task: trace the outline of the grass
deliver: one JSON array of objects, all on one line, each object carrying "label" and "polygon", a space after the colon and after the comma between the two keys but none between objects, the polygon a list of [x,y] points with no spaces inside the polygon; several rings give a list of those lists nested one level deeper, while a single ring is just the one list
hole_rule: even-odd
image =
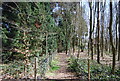
[{"label": "grass", "polygon": [[57,59],[55,57],[54,61],[53,59],[50,65],[50,71],[55,71],[59,69],[61,67],[57,65],[59,64],[57,63],[59,63]]},{"label": "grass", "polygon": [[60,66],[58,66],[59,62],[57,59],[59,58],[55,57],[54,60],[53,59],[50,65],[50,68],[46,73],[47,76],[55,76],[55,75],[54,71],[59,70]]}]

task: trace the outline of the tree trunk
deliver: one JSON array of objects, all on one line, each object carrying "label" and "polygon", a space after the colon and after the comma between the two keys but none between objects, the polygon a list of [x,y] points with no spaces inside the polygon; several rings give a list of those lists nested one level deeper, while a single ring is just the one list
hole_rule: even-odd
[{"label": "tree trunk", "polygon": [[73,55],[75,51],[75,40],[73,36],[73,44],[72,42],[73,50]]},{"label": "tree trunk", "polygon": [[104,35],[103,37],[104,33],[104,3],[103,5],[102,8],[103,6],[102,17],[102,25],[101,38],[101,57],[103,57],[104,45]]},{"label": "tree trunk", "polygon": [[[93,41],[93,53],[96,54],[96,42],[95,37],[96,39],[96,33],[93,33],[93,38],[95,39],[91,41]],[[93,21],[93,32],[95,28],[95,20],[96,8],[96,3],[95,1],[95,6],[93,16],[94,14],[93,18],[94,16]]]},{"label": "tree trunk", "polygon": [[[65,30],[66,34],[65,33],[65,38],[66,48],[65,46],[66,50],[66,54],[67,54],[68,48],[68,31],[67,24],[65,24],[66,28]],[[67,19],[64,20],[67,21]]]},{"label": "tree trunk", "polygon": [[90,44],[91,56],[92,61],[93,59],[93,49],[92,36],[92,9],[91,4],[93,3],[89,2],[90,12],[90,37],[89,35]]},{"label": "tree trunk", "polygon": [[66,55],[67,53],[68,47],[68,43],[66,39]]},{"label": "tree trunk", "polygon": [[90,48],[89,44],[89,40],[88,42],[88,46],[87,44],[88,48],[88,57],[90,55],[89,52],[89,46]]},{"label": "tree trunk", "polygon": [[97,12],[98,16],[97,21],[97,28],[98,26],[97,31],[98,35],[97,40],[97,62],[100,63],[100,56],[99,43],[99,37],[100,33],[99,29],[100,31],[99,20],[99,2],[97,2],[98,4],[98,8]]},{"label": "tree trunk", "polygon": [[57,45],[58,43],[57,51],[59,54],[60,50],[60,36],[58,34],[58,41]]},{"label": "tree trunk", "polygon": [[120,61],[120,0],[118,6],[119,4],[119,14],[118,12],[119,18],[119,43],[118,48],[119,46],[118,51],[118,61]]},{"label": "tree trunk", "polygon": [[116,73],[115,72],[115,48],[113,44],[112,31],[112,19],[113,21],[112,15],[113,17],[112,12],[112,2],[110,2],[110,16],[109,29],[110,42],[110,44],[112,48],[113,59],[112,66],[112,74]]},{"label": "tree trunk", "polygon": [[106,53],[108,50],[107,39],[106,37],[105,39],[105,49]]},{"label": "tree trunk", "polygon": [[78,53],[77,58],[79,58],[80,50],[80,36],[78,39]]},{"label": "tree trunk", "polygon": [[102,24],[102,28],[101,37],[101,57],[103,57],[104,45],[104,40],[103,36],[104,26]]}]

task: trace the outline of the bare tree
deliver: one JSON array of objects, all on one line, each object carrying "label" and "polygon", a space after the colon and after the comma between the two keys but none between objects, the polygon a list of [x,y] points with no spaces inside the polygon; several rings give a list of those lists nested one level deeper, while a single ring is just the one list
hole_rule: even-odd
[{"label": "bare tree", "polygon": [[[93,3],[89,2],[90,14],[90,22],[89,20],[90,24],[90,28],[89,37],[89,42],[91,53],[91,58],[93,61],[93,49],[92,36],[92,4]],[[88,47],[88,49],[89,49],[89,48]]]},{"label": "bare tree", "polygon": [[102,10],[101,17],[102,21],[101,32],[101,56],[103,57],[104,45],[104,14],[105,6],[105,2],[102,6]]},{"label": "bare tree", "polygon": [[117,5],[118,7],[117,3],[117,1],[115,5],[116,11],[116,23],[115,28],[116,26],[115,30],[116,28],[116,42],[115,40],[116,44],[115,42],[116,46],[115,45],[116,48],[116,52],[117,54],[118,46],[118,25],[117,27],[118,21],[118,9]]},{"label": "bare tree", "polygon": [[98,14],[97,19],[97,62],[100,63],[100,51],[99,46],[100,48],[99,43],[100,32],[99,29],[100,31],[99,18],[99,2],[97,2],[97,16]]},{"label": "bare tree", "polygon": [[93,43],[93,47],[94,45],[93,49],[95,54],[96,54],[96,34],[94,31],[95,27],[95,23],[96,11],[96,1],[94,5],[93,16],[93,30],[92,31],[94,32],[93,35],[93,40],[94,38]]},{"label": "bare tree", "polygon": [[115,72],[115,56],[116,52],[115,54],[116,50],[115,52],[115,45],[114,47],[113,43],[112,30],[112,25],[113,19],[112,15],[113,17],[112,10],[112,2],[110,2],[110,16],[109,29],[110,42],[110,44],[112,48],[113,59],[112,66],[112,74],[116,73]]}]

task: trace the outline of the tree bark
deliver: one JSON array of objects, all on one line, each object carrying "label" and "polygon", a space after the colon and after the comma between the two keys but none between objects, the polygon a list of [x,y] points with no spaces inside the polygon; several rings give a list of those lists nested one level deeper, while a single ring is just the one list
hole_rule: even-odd
[{"label": "tree bark", "polygon": [[97,2],[98,6],[97,15],[98,13],[97,24],[97,28],[98,26],[97,31],[98,36],[97,39],[97,62],[100,63],[100,56],[99,43],[100,30],[99,32],[100,29],[99,20],[99,2]]},{"label": "tree bark", "polygon": [[66,53],[67,55],[68,47],[68,43],[66,39]]},{"label": "tree bark", "polygon": [[110,44],[112,48],[113,59],[112,64],[112,74],[116,73],[115,72],[115,60],[116,62],[115,57],[115,48],[113,44],[112,29],[112,22],[113,20],[112,15],[113,17],[112,12],[112,2],[110,2],[110,16],[109,29],[110,42]]},{"label": "tree bark", "polygon": [[59,54],[60,50],[60,36],[58,34],[58,41],[57,45],[58,43],[57,51]]},{"label": "tree bark", "polygon": [[106,37],[105,40],[105,51],[108,51],[107,39]]},{"label": "tree bark", "polygon": [[103,37],[104,33],[104,3],[102,6],[103,10],[102,11],[102,25],[101,38],[101,57],[103,57],[104,45],[104,35]]},{"label": "tree bark", "polygon": [[80,36],[78,39],[78,53],[77,58],[79,58],[80,52]]},{"label": "tree bark", "polygon": [[115,24],[116,30],[116,38],[115,43],[116,47],[115,45],[116,49],[116,54],[119,54],[117,53],[118,51],[118,44],[119,46],[118,41],[118,28],[117,23],[118,25],[118,18],[119,20],[118,16],[118,12],[117,3],[115,7],[116,7],[116,12],[117,10],[116,15],[116,26]]},{"label": "tree bark", "polygon": [[90,42],[89,41],[90,45],[91,54],[91,58],[93,61],[93,49],[92,36],[92,9],[91,4],[93,3],[89,2],[90,12],[90,34],[89,38]]},{"label": "tree bark", "polygon": [[[94,37],[93,44],[93,53],[96,54],[96,42],[95,37],[96,39],[96,33],[93,33],[93,39]],[[93,23],[93,32],[95,28],[95,20],[96,8],[96,3],[95,1],[95,6],[93,16],[94,14]]]},{"label": "tree bark", "polygon": [[119,18],[119,43],[118,48],[119,46],[118,51],[118,61],[120,61],[120,0],[118,4],[119,6],[119,14],[118,12]]}]

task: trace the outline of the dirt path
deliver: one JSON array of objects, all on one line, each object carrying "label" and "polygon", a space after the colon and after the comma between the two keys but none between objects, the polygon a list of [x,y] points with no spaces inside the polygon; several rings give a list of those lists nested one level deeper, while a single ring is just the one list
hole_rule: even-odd
[{"label": "dirt path", "polygon": [[[58,61],[59,61],[58,67],[59,65],[60,67],[60,69],[55,71],[46,73],[45,77],[49,79],[79,79],[83,77],[79,77],[79,78],[74,75],[76,74],[69,71],[68,70],[67,68],[68,64],[67,60],[69,56],[64,53],[58,53],[57,57],[56,55]],[[110,55],[105,55],[104,53],[104,58],[101,58],[101,64],[112,65],[112,57],[108,56]],[[79,58],[86,59],[88,56],[86,50],[85,52],[81,52]],[[97,55],[95,53],[94,58],[95,61],[97,59]],[[77,56],[77,52],[73,55],[76,56]],[[117,60],[116,63],[117,65],[115,66],[119,65]]]},{"label": "dirt path", "polygon": [[60,67],[60,69],[53,72],[49,73],[46,74],[46,78],[51,79],[75,79],[78,77],[75,77],[75,73],[69,72],[67,68],[68,64],[67,60],[68,58],[68,56],[64,53],[58,53],[57,57],[59,62],[59,64],[58,64]]}]

